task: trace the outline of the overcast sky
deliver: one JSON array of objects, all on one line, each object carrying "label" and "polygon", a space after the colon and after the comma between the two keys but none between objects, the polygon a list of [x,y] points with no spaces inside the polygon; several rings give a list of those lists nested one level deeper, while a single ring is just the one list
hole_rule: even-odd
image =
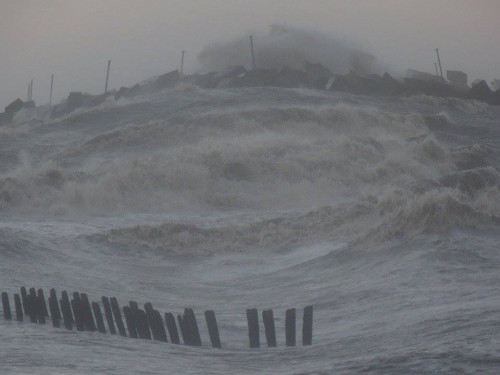
[{"label": "overcast sky", "polygon": [[186,50],[185,73],[192,73],[200,68],[196,56],[208,44],[216,42],[220,44],[253,32],[257,50],[260,35],[266,35],[270,25],[277,24],[317,31],[341,40],[351,40],[395,71],[403,71],[410,68],[434,72],[435,48],[439,47],[444,69],[463,70],[469,74],[469,81],[478,78],[490,80],[500,77],[500,0],[0,0],[0,109],[18,97],[26,100],[29,80],[34,79],[33,97],[37,104],[49,103],[50,75],[55,74],[54,102],[58,102],[72,91],[103,92],[108,58],[112,60],[109,88],[130,85],[179,67],[181,50]]}]

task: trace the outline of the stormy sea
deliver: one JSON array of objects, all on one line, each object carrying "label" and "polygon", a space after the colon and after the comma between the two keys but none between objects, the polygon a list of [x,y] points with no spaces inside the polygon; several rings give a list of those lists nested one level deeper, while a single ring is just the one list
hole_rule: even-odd
[{"label": "stormy sea", "polygon": [[[50,320],[44,325],[0,319],[0,374],[497,374],[500,363],[500,108],[471,100],[417,96],[394,98],[369,97],[317,90],[272,88],[201,89],[185,85],[174,89],[146,92],[133,98],[108,99],[97,107],[82,108],[54,120],[47,106],[21,109],[10,124],[0,127],[0,286],[11,298],[22,287],[86,292],[91,300],[100,301],[101,296],[116,296],[120,304],[152,302],[156,310],[181,314],[185,307],[192,307],[198,319],[203,346],[196,347],[51,327]],[[249,349],[246,313],[247,308],[259,309],[261,348]],[[260,313],[273,308],[278,347],[267,348]],[[297,308],[297,347],[285,347],[285,310]],[[222,349],[211,348],[203,313],[214,309],[220,332]],[[314,305],[312,346],[301,345],[302,313],[305,306]]]}]

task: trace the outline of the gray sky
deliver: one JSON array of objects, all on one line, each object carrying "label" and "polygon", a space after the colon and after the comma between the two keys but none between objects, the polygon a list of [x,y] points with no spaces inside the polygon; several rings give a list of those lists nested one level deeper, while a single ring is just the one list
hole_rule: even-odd
[{"label": "gray sky", "polygon": [[200,68],[195,56],[208,44],[216,42],[223,43],[253,32],[257,50],[260,35],[264,36],[273,24],[318,31],[343,41],[351,40],[395,71],[401,72],[409,68],[434,72],[435,48],[439,46],[444,69],[463,70],[469,74],[469,81],[478,78],[488,79],[500,78],[500,0],[202,0],[0,0],[0,109],[18,97],[26,99],[29,80],[34,79],[33,99],[40,105],[49,102],[50,74],[55,73],[55,88],[53,102],[57,103],[71,91],[103,92],[107,60],[112,60],[109,88],[116,88],[132,84],[179,67],[181,50],[186,50],[185,72],[190,74]]}]

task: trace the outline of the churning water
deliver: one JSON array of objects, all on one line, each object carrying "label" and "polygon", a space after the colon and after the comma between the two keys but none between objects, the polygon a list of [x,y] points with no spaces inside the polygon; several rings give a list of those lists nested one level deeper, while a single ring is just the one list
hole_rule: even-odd
[{"label": "churning water", "polygon": [[[499,373],[500,365],[500,108],[458,99],[419,97],[382,99],[299,89],[270,88],[211,90],[184,87],[113,101],[51,121],[45,107],[18,112],[12,125],[0,128],[0,261],[1,289],[12,295],[22,286],[84,292],[97,301],[101,295],[116,296],[122,304],[134,299],[140,303],[150,301],[162,312],[192,307],[198,315],[204,347],[197,348],[74,331],[0,320],[0,374],[29,374],[290,374],[313,373],[320,374]],[[274,308],[279,347],[248,349],[245,308]],[[284,347],[284,311],[292,307],[315,305],[313,346]],[[211,349],[201,311],[215,309],[224,349]]]}]

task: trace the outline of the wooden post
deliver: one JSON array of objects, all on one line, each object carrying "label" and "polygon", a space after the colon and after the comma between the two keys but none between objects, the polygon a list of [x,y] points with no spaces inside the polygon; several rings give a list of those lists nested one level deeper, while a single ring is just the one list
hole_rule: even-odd
[{"label": "wooden post", "polygon": [[312,343],[312,337],[313,315],[313,306],[311,305],[304,308],[303,323],[303,345],[311,345]]},{"label": "wooden post", "polygon": [[57,300],[57,297],[54,297],[51,292],[51,294],[49,297],[49,305],[50,313],[53,325],[53,327],[58,328],[60,327],[60,313],[58,312],[59,308]]},{"label": "wooden post", "polygon": [[161,318],[161,314],[158,321],[158,316],[153,308],[152,304],[148,301],[144,306],[146,314],[147,322],[151,330],[153,337],[154,341],[161,341],[166,342],[166,335]]},{"label": "wooden post", "polygon": [[138,338],[137,328],[136,327],[134,315],[130,306],[125,306],[124,305],[123,310],[125,317],[125,319],[129,333],[129,337],[134,338]]},{"label": "wooden post", "polygon": [[209,332],[209,334],[211,342],[213,348],[221,348],[221,344],[217,323],[214,311],[210,310],[204,312]]},{"label": "wooden post", "polygon": [[29,309],[29,305],[27,297],[26,289],[23,285],[23,287],[21,287],[21,293],[22,303],[25,315],[29,315],[30,314]]},{"label": "wooden post", "polygon": [[53,105],[52,104],[52,100],[53,86],[54,74],[52,74],[51,77],[51,84],[50,91],[49,106]]},{"label": "wooden post", "polygon": [[73,298],[71,302],[72,307],[76,324],[76,327],[78,331],[84,331],[85,329],[83,306],[80,295],[77,291],[73,293]]},{"label": "wooden post", "polygon": [[10,304],[7,292],[2,292],[2,299],[3,311],[4,319],[7,320],[11,320],[12,318]]},{"label": "wooden post", "polygon": [[162,318],[160,312],[157,310],[153,310],[154,315],[155,315],[158,327],[159,333],[159,341],[164,342],[168,342],[167,336],[165,328],[163,324]]},{"label": "wooden post", "polygon": [[246,310],[248,326],[249,344],[250,348],[256,348],[260,347],[259,331],[258,314],[257,309],[253,308]]},{"label": "wooden post", "polygon": [[276,341],[275,326],[274,321],[273,310],[269,309],[270,310],[265,310],[262,312],[262,316],[265,330],[265,334],[268,348],[269,347],[276,347],[277,345]]},{"label": "wooden post", "polygon": [[286,336],[286,346],[295,346],[296,344],[296,310],[297,309],[294,308],[286,310],[285,328]]},{"label": "wooden post", "polygon": [[148,325],[147,318],[145,311],[141,309],[137,309],[135,312],[136,321],[137,327],[137,332],[140,339],[146,339],[151,340],[151,333]]},{"label": "wooden post", "polygon": [[107,74],[106,77],[105,89],[104,93],[107,93],[107,91],[109,75],[111,60],[108,60]]},{"label": "wooden post", "polygon": [[183,340],[184,344],[187,345],[191,345],[191,342],[184,317],[181,315],[177,315],[179,326]]},{"label": "wooden post", "polygon": [[250,43],[251,49],[252,65],[252,70],[255,70],[256,68],[254,52],[253,40],[253,36],[251,34],[250,37]]},{"label": "wooden post", "polygon": [[29,290],[29,294],[27,297],[30,314],[30,321],[33,323],[37,323],[38,319],[37,308],[38,310],[37,304],[38,306],[36,293],[34,288],[30,288]]},{"label": "wooden post", "polygon": [[42,311],[44,315],[44,316],[48,317],[49,316],[45,298],[43,290],[40,288],[37,293],[41,306]]},{"label": "wooden post", "polygon": [[83,318],[85,329],[86,330],[92,332],[96,331],[96,327],[89,300],[87,294],[85,293],[81,293],[80,295],[83,307]]},{"label": "wooden post", "polygon": [[16,317],[17,321],[23,321],[23,311],[21,301],[19,294],[14,294],[15,307],[16,311]]},{"label": "wooden post", "polygon": [[120,310],[116,297],[112,297],[110,300],[112,310],[116,324],[116,325],[121,336],[127,337],[127,336],[121,314]]},{"label": "wooden post", "polygon": [[64,324],[66,329],[71,330],[72,330],[72,325],[74,321],[70,303],[67,291],[63,291],[62,293],[62,297],[60,301],[60,302],[62,313]]},{"label": "wooden post", "polygon": [[105,334],[106,332],[105,325],[104,327],[104,322],[101,311],[100,307],[97,302],[92,302],[92,308],[95,318],[97,326],[98,331],[101,333]]},{"label": "wooden post", "polygon": [[186,324],[187,329],[189,333],[188,334],[190,338],[191,344],[191,345],[196,346],[201,346],[202,344],[198,326],[197,323],[195,315],[193,310],[189,308],[185,308],[184,313],[184,317]]},{"label": "wooden post", "polygon": [[116,334],[116,331],[113,319],[112,311],[111,306],[109,300],[109,298],[105,296],[102,296],[101,300],[102,300],[103,305],[107,322],[108,323],[108,327],[111,334]]},{"label": "wooden post", "polygon": [[180,341],[174,315],[171,313],[165,313],[165,320],[169,334],[171,343],[176,344],[180,344]]},{"label": "wooden post", "polygon": [[[58,302],[57,296],[56,292],[54,288],[50,289],[49,308],[50,306],[50,298],[51,298],[56,302],[54,303],[55,313],[56,313],[59,320],[62,320],[62,317]],[[52,315],[52,312],[51,313]]]}]

